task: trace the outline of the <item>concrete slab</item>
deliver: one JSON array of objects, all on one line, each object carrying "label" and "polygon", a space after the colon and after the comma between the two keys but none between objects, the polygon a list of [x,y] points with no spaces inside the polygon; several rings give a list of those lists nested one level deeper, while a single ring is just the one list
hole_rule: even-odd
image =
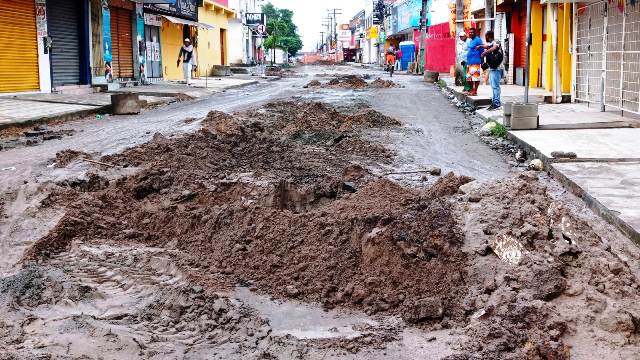
[{"label": "concrete slab", "polygon": [[576,153],[579,159],[597,160],[602,161],[640,159],[640,151],[638,151],[638,139],[640,139],[640,128],[612,128],[610,129],[587,129],[565,130],[541,130],[511,131],[510,135],[518,142],[524,143],[548,159],[552,159],[551,152],[557,151],[572,152]]},{"label": "concrete slab", "polygon": [[254,80],[231,78],[224,78],[203,78],[193,79],[193,86],[187,86],[183,83],[176,81],[169,81],[161,82],[146,86],[134,86],[121,88],[112,92],[127,93],[136,93],[141,95],[158,96],[187,96],[193,98],[198,98],[205,97],[224,90],[255,84],[260,81]]},{"label": "concrete slab", "polygon": [[101,108],[97,106],[66,104],[30,101],[0,98],[0,127],[7,126],[14,124],[22,124],[73,115],[89,113]]},{"label": "concrete slab", "polygon": [[55,103],[70,104],[86,105],[101,106],[110,105],[110,94],[106,93],[93,93],[89,94],[78,95],[60,94],[31,94],[19,95],[12,97],[13,99]]},{"label": "concrete slab", "polygon": [[640,162],[606,163],[583,162],[581,163],[554,163],[553,167],[561,181],[565,182],[573,192],[582,197],[591,208],[597,211],[606,219],[615,224],[631,238],[640,244]]}]

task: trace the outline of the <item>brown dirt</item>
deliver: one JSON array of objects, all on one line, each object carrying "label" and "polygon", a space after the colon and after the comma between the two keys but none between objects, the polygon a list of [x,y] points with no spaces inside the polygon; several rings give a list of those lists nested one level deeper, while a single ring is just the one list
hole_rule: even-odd
[{"label": "brown dirt", "polygon": [[365,80],[370,77],[367,75],[362,76],[356,75],[335,75],[319,74],[320,77],[332,77],[329,81],[324,84],[317,80],[313,80],[303,87],[308,88],[315,88],[319,87],[330,88],[358,89],[371,88],[386,88],[403,87],[390,80],[383,80],[379,78],[369,83]]},{"label": "brown dirt", "polygon": [[[563,338],[576,335],[584,341],[579,346],[598,343],[597,349],[618,349],[622,344],[631,345],[626,352],[633,353],[640,345],[640,333],[637,326],[640,313],[638,282],[629,268],[615,256],[590,226],[550,196],[545,185],[534,175],[525,173],[517,177],[479,188],[465,197],[480,197],[480,203],[461,205],[459,210],[467,220],[467,234],[472,252],[478,256],[470,263],[468,281],[472,286],[464,301],[465,310],[478,316],[464,331],[471,341],[463,345],[464,353],[451,359],[493,358],[498,359],[570,359],[572,351]],[[489,247],[492,239],[504,235],[511,236],[524,245],[525,251],[519,264],[515,266],[504,263],[495,256]],[[597,309],[603,304],[607,311]]]},{"label": "brown dirt", "polygon": [[[410,323],[433,329],[450,328],[466,337],[449,359],[570,359],[572,351],[567,339],[574,335],[633,355],[640,344],[640,297],[638,282],[627,264],[620,261],[587,224],[554,200],[535,175],[528,174],[478,187],[462,195],[458,189],[473,179],[448,173],[426,190],[412,189],[371,175],[362,159],[388,161],[391,154],[379,144],[369,142],[359,134],[362,129],[399,126],[398,122],[368,108],[349,116],[323,103],[285,101],[266,104],[261,108],[235,114],[211,112],[203,122],[204,129],[194,134],[169,139],[157,134],[150,143],[102,159],[118,165],[141,167],[140,173],[107,183],[96,177],[90,190],[71,186],[69,191],[76,195],[59,224],[26,253],[25,262],[46,260],[48,256],[67,250],[72,242],[102,244],[128,244],[177,249],[177,261],[192,283],[213,290],[243,285],[274,296],[321,303],[327,308],[344,307],[360,309],[370,314],[398,315]],[[523,245],[525,251],[518,265],[506,264],[494,254],[489,244],[498,236],[511,236]],[[157,320],[174,299],[192,294],[168,293],[169,300],[150,307],[148,316],[133,321]],[[251,327],[258,333],[264,324],[241,312],[241,328]],[[199,307],[187,309],[183,314],[199,314]],[[189,317],[180,326],[193,324]]]},{"label": "brown dirt", "polygon": [[305,88],[314,87],[319,87],[323,84],[320,81],[316,80],[311,80],[309,83],[304,86]]},{"label": "brown dirt", "polygon": [[55,167],[60,168],[66,167],[68,165],[72,162],[78,159],[92,159],[92,156],[90,154],[80,151],[68,149],[56,153],[55,163],[56,163]]},{"label": "brown dirt", "polygon": [[383,80],[380,78],[378,78],[369,84],[369,87],[374,88],[389,88],[402,87],[391,80]]}]

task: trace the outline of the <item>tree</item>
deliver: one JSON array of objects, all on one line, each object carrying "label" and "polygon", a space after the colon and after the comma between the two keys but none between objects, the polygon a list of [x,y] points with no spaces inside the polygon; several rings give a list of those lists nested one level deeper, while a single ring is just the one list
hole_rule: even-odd
[{"label": "tree", "polygon": [[[266,15],[267,21],[267,30],[268,36],[264,42],[265,49],[280,49],[286,51],[290,56],[294,56],[302,49],[303,45],[302,41],[297,31],[297,27],[293,22],[293,12],[288,9],[278,9],[270,3],[262,6],[262,12]],[[275,63],[275,50],[271,61]]]}]

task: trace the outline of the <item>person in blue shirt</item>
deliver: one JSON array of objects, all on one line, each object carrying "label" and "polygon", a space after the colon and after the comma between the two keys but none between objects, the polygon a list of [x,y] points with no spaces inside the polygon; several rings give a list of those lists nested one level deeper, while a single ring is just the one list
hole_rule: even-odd
[{"label": "person in blue shirt", "polygon": [[471,96],[477,96],[477,92],[480,84],[482,70],[481,66],[482,62],[481,55],[484,49],[482,47],[484,44],[481,38],[477,35],[477,31],[474,27],[469,30],[469,35],[470,41],[468,42],[467,65],[467,81],[472,84],[471,89],[467,94]]}]

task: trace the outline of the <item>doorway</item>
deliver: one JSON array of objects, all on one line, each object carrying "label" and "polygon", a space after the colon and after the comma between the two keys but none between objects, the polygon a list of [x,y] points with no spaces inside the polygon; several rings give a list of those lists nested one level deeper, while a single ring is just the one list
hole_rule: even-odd
[{"label": "doorway", "polygon": [[220,29],[220,39],[221,59],[221,65],[226,65],[226,29]]}]

